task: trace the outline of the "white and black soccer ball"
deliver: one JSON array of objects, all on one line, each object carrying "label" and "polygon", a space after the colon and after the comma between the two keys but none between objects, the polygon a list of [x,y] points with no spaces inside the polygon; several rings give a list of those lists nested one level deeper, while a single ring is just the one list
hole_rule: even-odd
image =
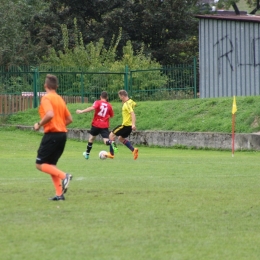
[{"label": "white and black soccer ball", "polygon": [[107,152],[105,151],[100,151],[99,154],[99,158],[102,160],[107,159]]}]

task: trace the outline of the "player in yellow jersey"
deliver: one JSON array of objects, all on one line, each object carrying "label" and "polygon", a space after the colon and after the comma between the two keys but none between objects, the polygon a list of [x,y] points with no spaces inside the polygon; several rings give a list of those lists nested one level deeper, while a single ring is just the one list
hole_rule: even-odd
[{"label": "player in yellow jersey", "polygon": [[123,104],[122,109],[122,113],[123,121],[121,125],[119,125],[113,129],[109,136],[109,139],[114,142],[117,135],[119,141],[132,151],[134,159],[135,161],[138,157],[138,148],[134,148],[131,144],[126,138],[131,134],[131,132],[136,130],[136,117],[134,111],[136,104],[133,100],[128,97],[128,93],[124,90],[119,90],[118,95]]}]

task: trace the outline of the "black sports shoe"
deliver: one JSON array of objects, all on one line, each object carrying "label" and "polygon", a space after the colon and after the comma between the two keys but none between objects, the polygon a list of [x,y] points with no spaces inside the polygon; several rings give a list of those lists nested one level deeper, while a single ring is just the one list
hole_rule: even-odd
[{"label": "black sports shoe", "polygon": [[72,180],[72,175],[70,174],[66,174],[66,176],[64,180],[62,180],[62,194],[65,194],[67,191],[69,184],[70,180]]},{"label": "black sports shoe", "polygon": [[52,198],[49,198],[49,200],[57,201],[61,200],[65,200],[65,198],[63,194],[61,196],[57,196],[57,195]]}]

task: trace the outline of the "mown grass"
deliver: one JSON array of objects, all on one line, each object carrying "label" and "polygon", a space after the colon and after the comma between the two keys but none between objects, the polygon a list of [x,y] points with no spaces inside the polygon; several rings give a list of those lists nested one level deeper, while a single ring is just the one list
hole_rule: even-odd
[{"label": "mown grass", "polygon": [[11,260],[18,259],[99,259],[141,259],[258,259],[260,254],[259,240],[260,236],[259,216],[260,212],[259,193],[259,152],[236,152],[232,159],[231,152],[183,150],[164,148],[155,148],[139,147],[141,153],[135,162],[130,152],[123,146],[119,145],[119,152],[114,160],[99,160],[97,155],[100,150],[106,149],[105,145],[98,143],[94,144],[90,160],[86,161],[82,156],[86,143],[68,139],[65,151],[58,165],[62,169],[72,173],[74,177],[64,202],[49,201],[48,197],[54,195],[54,190],[49,176],[36,170],[35,165],[36,152],[42,135],[34,132],[14,130],[16,128],[0,128],[0,182],[1,204],[0,225],[1,229],[0,244],[1,259]]},{"label": "mown grass", "polygon": [[[252,11],[254,8],[255,7],[250,7],[246,2],[246,0],[240,0],[237,4],[238,7],[240,11],[247,11],[248,13]],[[233,7],[231,7],[231,10],[233,10]]]},{"label": "mown grass", "polygon": [[[233,98],[209,98],[205,99],[180,100],[164,101],[156,101],[138,102],[135,110],[137,119],[137,130],[162,130],[175,131],[198,132],[211,132],[230,133],[232,130],[232,117],[231,113]],[[258,132],[260,129],[260,96],[254,96],[250,97],[236,97],[238,110],[236,114],[236,133],[247,133]],[[24,112],[20,112],[10,116],[1,121],[9,124],[32,125],[40,120],[37,109],[31,109]],[[78,128],[89,129],[92,121],[93,113],[90,113],[78,115],[75,113],[76,109],[82,109],[92,104],[67,104],[73,116],[74,122],[68,127],[73,128]],[[115,117],[111,119],[111,129],[122,122],[121,109],[121,102],[112,103],[115,111]]]},{"label": "mown grass", "polygon": [[[253,7],[250,7],[246,2],[246,0],[240,0],[237,4],[236,2],[237,8],[238,6],[239,11],[247,11],[247,13],[249,13],[255,8],[255,4]],[[229,9],[229,10],[234,11],[234,9],[231,5]]]}]

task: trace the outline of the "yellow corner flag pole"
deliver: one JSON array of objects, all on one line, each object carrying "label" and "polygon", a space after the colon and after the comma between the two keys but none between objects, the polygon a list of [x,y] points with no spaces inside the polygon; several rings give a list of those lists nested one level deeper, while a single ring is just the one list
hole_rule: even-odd
[{"label": "yellow corner flag pole", "polygon": [[234,95],[233,99],[232,112],[232,157],[234,157],[234,145],[235,141],[234,143],[235,139],[235,114],[237,111],[236,99]]}]

